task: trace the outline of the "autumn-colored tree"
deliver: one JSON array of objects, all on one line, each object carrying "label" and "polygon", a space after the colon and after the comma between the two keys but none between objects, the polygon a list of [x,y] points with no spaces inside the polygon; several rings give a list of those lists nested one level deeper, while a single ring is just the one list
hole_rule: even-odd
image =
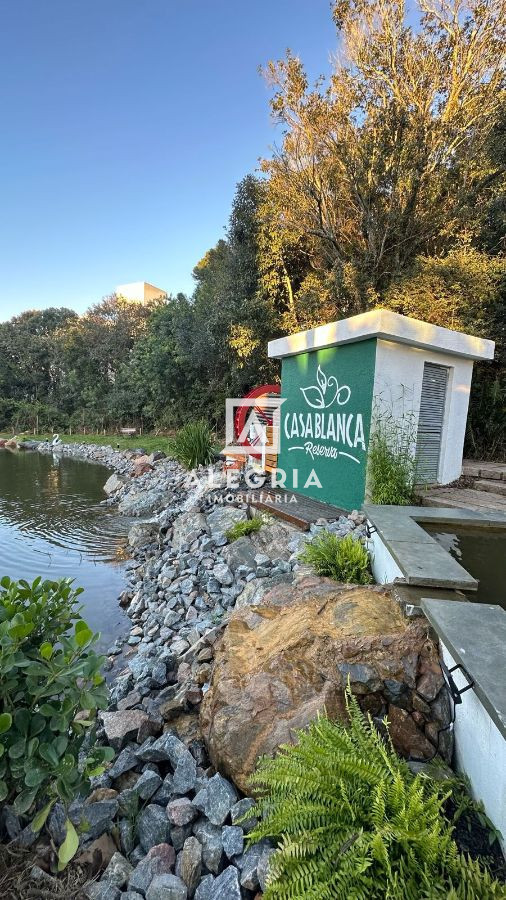
[{"label": "autumn-colored tree", "polygon": [[340,315],[356,312],[377,301],[393,278],[407,269],[417,255],[441,253],[466,229],[464,212],[473,204],[482,204],[504,172],[502,167],[481,166],[485,149],[502,111],[505,22],[505,0],[418,0],[420,19],[416,28],[408,22],[404,0],[337,0],[332,8],[341,43],[330,79],[310,88],[302,62],[290,54],[282,61],[268,64],[266,74],[274,89],[272,110],[285,132],[280,152],[262,164],[270,180],[271,206],[270,229],[302,242],[321,285],[332,290]]}]

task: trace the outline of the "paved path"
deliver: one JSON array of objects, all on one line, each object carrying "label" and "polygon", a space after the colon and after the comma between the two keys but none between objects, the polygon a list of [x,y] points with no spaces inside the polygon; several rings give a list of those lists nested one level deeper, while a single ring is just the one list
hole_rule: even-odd
[{"label": "paved path", "polygon": [[506,463],[469,460],[464,460],[463,467],[463,475],[467,480],[466,486],[431,487],[419,490],[419,496],[423,506],[463,508],[481,511],[492,510],[506,513]]}]

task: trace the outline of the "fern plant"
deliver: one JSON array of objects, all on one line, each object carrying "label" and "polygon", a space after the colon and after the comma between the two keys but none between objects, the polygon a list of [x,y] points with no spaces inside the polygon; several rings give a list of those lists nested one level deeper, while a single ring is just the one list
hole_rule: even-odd
[{"label": "fern plant", "polygon": [[312,566],[319,575],[329,577],[341,583],[362,584],[369,584],[372,579],[369,563],[369,555],[367,549],[360,540],[354,538],[350,535],[341,538],[329,531],[323,531],[304,547],[299,557],[303,562]]},{"label": "fern plant", "polygon": [[305,731],[299,732],[297,744],[283,746],[276,757],[262,759],[250,783],[260,796],[255,809],[247,815],[259,816],[260,822],[248,837],[252,843],[267,837],[274,838],[279,845],[271,860],[269,880],[263,900],[450,900],[493,900],[506,898],[506,889],[478,867],[459,855],[450,824],[443,815],[442,807],[447,798],[440,785],[423,775],[412,776],[406,763],[397,757],[390,741],[384,742],[369,719],[364,716],[348,687],[346,694],[349,724],[333,723],[322,716]]}]

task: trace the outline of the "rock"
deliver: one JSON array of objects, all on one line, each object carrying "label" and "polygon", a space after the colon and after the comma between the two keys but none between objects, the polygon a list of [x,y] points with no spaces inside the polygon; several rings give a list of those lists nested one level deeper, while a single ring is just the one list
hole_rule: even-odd
[{"label": "rock", "polygon": [[239,883],[238,872],[234,866],[229,866],[215,879],[209,896],[210,900],[241,900],[241,891]]},{"label": "rock", "polygon": [[257,866],[257,872],[260,888],[263,892],[265,891],[270,871],[270,861],[272,856],[275,852],[275,849],[264,841],[263,844],[262,849]]},{"label": "rock", "polygon": [[102,876],[102,882],[106,881],[120,888],[124,887],[127,883],[133,871],[133,867],[125,857],[121,853],[116,852],[111,859],[107,867]]},{"label": "rock", "polygon": [[233,584],[234,578],[233,574],[230,568],[224,563],[219,563],[214,567],[213,571],[213,575],[218,581],[221,585],[225,586],[229,586]]},{"label": "rock", "polygon": [[178,760],[174,773],[173,782],[173,789],[175,793],[181,794],[185,794],[194,789],[197,777],[196,762],[189,752],[188,752]]},{"label": "rock", "polygon": [[195,894],[195,900],[209,900],[211,893],[215,880],[214,876],[209,874],[202,878],[198,887]]},{"label": "rock", "polygon": [[169,820],[172,825],[180,827],[188,824],[194,821],[198,816],[198,810],[187,797],[183,797],[170,801],[167,806],[167,815]]},{"label": "rock", "polygon": [[240,870],[240,882],[241,886],[248,890],[255,891],[260,887],[258,872],[258,865],[264,849],[264,844],[260,843],[249,847],[235,862]]},{"label": "rock", "polygon": [[128,889],[132,891],[137,891],[144,897],[154,877],[158,875],[169,874],[174,866],[176,857],[175,852],[173,847],[166,842],[157,846],[152,847],[145,857],[139,862],[130,877],[128,884]]},{"label": "rock", "polygon": [[136,790],[132,788],[127,788],[121,792],[118,797],[119,809],[120,814],[129,818],[132,819],[136,817],[138,811],[139,801],[139,796]]},{"label": "rock", "polygon": [[[425,646],[430,643],[430,653],[437,656],[437,648],[427,639],[426,628],[418,621],[404,619],[397,603],[386,589],[375,587],[344,588],[327,579],[304,574],[294,585],[280,583],[264,597],[262,605],[234,611],[216,651],[211,687],[204,696],[200,714],[202,730],[213,765],[246,792],[248,776],[254,771],[259,756],[272,754],[280,744],[292,742],[294,729],[305,727],[324,708],[332,718],[345,718],[344,691],[348,671],[358,679],[365,677],[367,691],[382,685],[385,679],[399,681],[414,690],[419,656]],[[425,747],[428,741],[420,731],[420,741]],[[365,703],[369,696],[366,692],[361,698]]]},{"label": "rock", "polygon": [[85,867],[94,871],[105,869],[112,858],[117,851],[117,848],[110,834],[103,833],[98,839],[87,845],[86,849],[77,856],[75,860],[77,864],[84,868]]},{"label": "rock", "polygon": [[158,773],[146,769],[140,776],[132,789],[138,794],[141,799],[146,800],[150,799],[162,784],[162,779]]},{"label": "rock", "polygon": [[148,716],[144,711],[133,709],[135,710],[125,710],[113,712],[101,712],[100,714],[109,744],[116,750],[121,750],[124,745],[128,740],[135,739],[140,726],[148,720]]},{"label": "rock", "polygon": [[146,894],[146,900],[187,900],[188,894],[186,886],[180,878],[174,875],[168,874],[155,876]]},{"label": "rock", "polygon": [[133,477],[138,477],[149,472],[153,469],[152,461],[148,455],[144,455],[135,459],[133,464],[134,468],[133,473]]},{"label": "rock", "polygon": [[235,573],[241,565],[253,570],[256,568],[255,555],[257,551],[255,546],[252,542],[250,537],[246,536],[242,536],[235,541],[223,550],[223,557],[231,570]]},{"label": "rock", "polygon": [[223,826],[222,831],[222,837],[223,847],[226,855],[230,859],[234,856],[238,856],[243,853],[244,845],[244,834],[242,828],[238,826]]},{"label": "rock", "polygon": [[155,520],[146,522],[138,523],[131,526],[128,533],[128,542],[130,547],[137,547],[153,541],[158,537],[159,531],[159,523]]},{"label": "rock", "polygon": [[223,855],[222,831],[221,827],[214,825],[202,817],[197,821],[193,827],[193,832],[199,842],[202,846],[202,853],[203,863],[210,872],[216,874],[220,871],[220,867]]},{"label": "rock", "polygon": [[431,758],[434,754],[434,747],[430,742],[417,727],[412,717],[407,711],[395,706],[390,705],[388,710],[389,730],[390,736],[396,749],[401,755],[417,760],[422,760]]},{"label": "rock", "polygon": [[273,523],[262,526],[259,531],[251,535],[251,540],[257,552],[262,552],[268,556],[271,560],[278,559],[288,560],[292,552],[288,545],[299,532],[294,528],[285,523],[272,522]]},{"label": "rock", "polygon": [[122,488],[126,481],[125,478],[115,473],[113,473],[106,481],[103,487],[104,492],[109,496],[113,495]]},{"label": "rock", "polygon": [[261,605],[264,597],[275,587],[280,584],[293,582],[293,575],[279,574],[260,579],[255,578],[248,582],[237,598],[235,606],[236,610],[249,606],[254,606]]},{"label": "rock", "polygon": [[[238,800],[238,795],[233,785],[218,773],[208,780],[206,785],[195,798],[195,805],[202,810],[211,823],[215,825],[222,825],[229,814],[232,807]],[[199,799],[201,805],[200,807],[197,798]]]},{"label": "rock", "polygon": [[189,897],[193,898],[201,877],[202,861],[202,847],[199,841],[194,837],[188,837],[185,842],[182,851],[180,859],[179,875],[187,887]]},{"label": "rock", "polygon": [[83,824],[86,828],[86,840],[92,840],[99,837],[105,833],[109,833],[112,827],[113,821],[118,812],[119,804],[117,800],[108,800],[87,805],[84,809],[83,820]]},{"label": "rock", "polygon": [[255,806],[255,801],[251,798],[243,798],[236,803],[231,809],[231,820],[233,824],[239,824],[241,828],[245,833],[249,833],[257,825],[258,821],[257,817],[252,816],[245,818],[246,814]]},{"label": "rock", "polygon": [[172,540],[172,546],[175,551],[179,552],[183,544],[190,544],[195,540],[203,533],[209,533],[209,529],[205,517],[201,512],[189,511],[178,516],[174,522]]},{"label": "rock", "polygon": [[225,532],[238,522],[246,521],[247,517],[247,511],[229,505],[223,506],[217,506],[207,517],[207,523],[212,533],[215,532]]},{"label": "rock", "polygon": [[91,900],[120,900],[121,896],[120,890],[115,885],[103,881],[99,882],[94,882],[86,886],[84,890],[85,895]]},{"label": "rock", "polygon": [[169,837],[169,822],[165,810],[161,807],[154,804],[150,804],[142,810],[139,816],[137,824],[137,830],[138,838],[142,848],[147,852],[155,846],[167,842]]},{"label": "rock", "polygon": [[148,515],[160,509],[167,497],[167,491],[163,488],[152,488],[154,489],[136,492],[131,491],[127,496],[122,499],[118,506],[119,513],[126,516],[139,516]]},{"label": "rock", "polygon": [[124,748],[119,754],[107,771],[109,777],[114,780],[125,773],[135,768],[138,764],[138,760],[130,748]]}]

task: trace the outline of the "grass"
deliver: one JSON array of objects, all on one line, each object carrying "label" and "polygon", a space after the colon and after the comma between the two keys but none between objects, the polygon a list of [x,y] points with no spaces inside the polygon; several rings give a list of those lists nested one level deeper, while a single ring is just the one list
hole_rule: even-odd
[{"label": "grass", "polygon": [[[158,450],[162,451],[168,455],[172,437],[165,435],[146,434],[134,436],[127,436],[115,434],[81,434],[77,433],[69,434],[59,433],[62,443],[81,443],[94,444],[102,446],[110,446],[116,449],[124,450],[145,449],[148,453]],[[19,435],[19,440],[48,440],[52,439],[52,434],[46,433],[37,435],[25,434]],[[9,438],[13,436],[12,432],[0,434],[1,437]]]},{"label": "grass", "polygon": [[259,516],[254,516],[253,518],[243,521],[235,523],[231,528],[226,531],[226,536],[229,542],[233,542],[243,536],[258,532],[264,523],[262,518]]},{"label": "grass", "polygon": [[170,441],[168,454],[190,470],[203,465],[208,465],[213,461],[215,454],[215,436],[205,420],[197,420],[188,423],[181,428]]},{"label": "grass", "polygon": [[361,541],[352,537],[351,535],[341,538],[329,531],[323,531],[310,542],[306,544],[299,557],[301,561],[313,567],[318,575],[331,578],[337,582],[363,585],[371,583],[372,577],[370,570],[368,551]]}]

